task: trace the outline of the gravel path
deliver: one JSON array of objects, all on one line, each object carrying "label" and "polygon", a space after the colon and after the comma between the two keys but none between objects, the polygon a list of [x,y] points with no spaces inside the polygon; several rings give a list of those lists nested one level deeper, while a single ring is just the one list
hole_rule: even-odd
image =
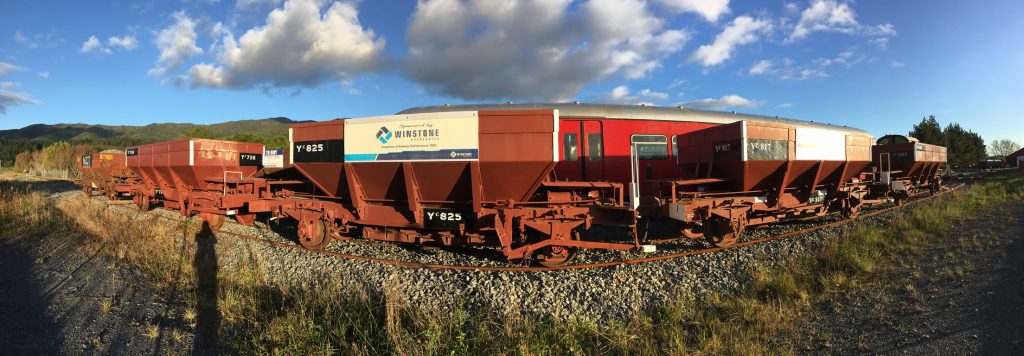
[{"label": "gravel path", "polygon": [[[41,238],[37,236],[10,236],[7,231],[0,231],[0,339],[0,354],[24,355],[81,354],[184,354],[192,352],[206,354],[203,350],[193,350],[193,334],[179,321],[164,316],[180,315],[180,306],[163,291],[155,289],[135,270],[123,267],[94,250],[87,250],[75,244],[76,238]],[[65,199],[83,196],[77,187],[67,182],[41,182],[29,179],[13,181],[3,176],[3,186],[31,186],[31,190],[46,192],[53,199]],[[148,335],[153,324],[158,326],[155,335]],[[170,334],[173,329],[181,331],[177,339]]]}]

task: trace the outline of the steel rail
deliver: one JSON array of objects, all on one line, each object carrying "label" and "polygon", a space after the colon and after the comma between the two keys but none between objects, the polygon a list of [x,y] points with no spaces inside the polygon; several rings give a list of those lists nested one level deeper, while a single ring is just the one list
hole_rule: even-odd
[{"label": "steel rail", "polygon": [[[625,260],[561,266],[554,267],[532,266],[480,266],[433,264],[357,255],[321,250],[308,250],[293,243],[286,243],[221,230],[213,233],[256,242],[264,243],[271,246],[311,252],[350,260],[412,268],[443,270],[515,272],[538,272],[603,268],[639,264],[673,259],[760,244],[830,228],[869,218],[883,213],[906,207],[938,197],[965,187],[966,183],[961,184],[944,191],[899,205],[861,214],[855,218],[842,220],[763,238],[741,242],[728,247],[717,247],[649,257]],[[156,216],[179,224],[184,221],[157,214]],[[107,206],[135,206],[132,204],[107,204]]]}]

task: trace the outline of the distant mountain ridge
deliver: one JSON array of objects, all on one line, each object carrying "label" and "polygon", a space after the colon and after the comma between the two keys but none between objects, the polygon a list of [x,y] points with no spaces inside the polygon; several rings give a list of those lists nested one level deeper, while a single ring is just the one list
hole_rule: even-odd
[{"label": "distant mountain ridge", "polygon": [[122,126],[75,124],[35,124],[18,129],[0,130],[0,139],[17,139],[55,141],[61,140],[72,141],[89,141],[111,139],[125,139],[136,140],[140,142],[155,142],[171,140],[186,136],[193,127],[201,126],[205,127],[216,137],[226,137],[238,134],[277,135],[286,134],[288,125],[307,121],[296,121],[283,117],[262,119],[230,121],[222,123],[206,125],[183,123],[156,123],[143,126]]}]

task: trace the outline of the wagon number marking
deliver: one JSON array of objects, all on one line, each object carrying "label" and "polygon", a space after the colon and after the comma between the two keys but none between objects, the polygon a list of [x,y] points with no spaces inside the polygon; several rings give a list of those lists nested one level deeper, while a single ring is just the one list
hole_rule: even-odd
[{"label": "wagon number marking", "polygon": [[256,160],[257,158],[257,156],[252,154],[242,154],[242,158],[245,160]]},{"label": "wagon number marking", "polygon": [[443,212],[427,212],[427,218],[430,220],[453,221],[462,221],[462,217],[461,213]]},{"label": "wagon number marking", "polygon": [[316,144],[296,145],[296,147],[297,151],[301,153],[302,152],[320,152],[324,151],[324,144],[320,143],[322,144]]}]

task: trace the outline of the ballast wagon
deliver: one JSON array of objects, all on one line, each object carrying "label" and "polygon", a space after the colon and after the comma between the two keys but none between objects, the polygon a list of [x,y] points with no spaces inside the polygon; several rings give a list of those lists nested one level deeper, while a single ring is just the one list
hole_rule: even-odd
[{"label": "ballast wagon", "polygon": [[241,223],[247,225],[254,221],[256,215],[245,210],[247,202],[260,197],[261,192],[269,193],[269,186],[265,180],[252,178],[261,166],[264,145],[259,144],[195,138],[185,138],[177,140],[130,147],[125,150],[127,165],[140,179],[140,183],[129,187],[133,200],[140,209],[147,210],[151,204],[158,203],[166,208],[180,211],[183,217],[198,214],[204,218],[214,230],[219,229],[225,216],[234,216]]},{"label": "ballast wagon", "polygon": [[873,199],[891,199],[899,203],[913,196],[926,192],[937,192],[941,187],[942,183],[941,172],[947,160],[946,147],[922,143],[913,137],[900,135],[887,135],[878,139],[877,143],[872,146],[872,171],[866,173],[866,178],[872,181],[870,185],[871,195]]},{"label": "ballast wagon", "polygon": [[678,221],[685,236],[707,239],[713,245],[724,247],[735,243],[746,227],[785,219],[817,216],[839,211],[856,216],[866,191],[861,186],[850,183],[851,178],[859,174],[870,162],[870,145],[873,138],[862,130],[795,122],[766,122],[747,120],[678,135],[679,162],[682,171],[681,179],[659,180],[659,196],[641,202],[640,209]]},{"label": "ballast wagon", "polygon": [[316,187],[313,195],[282,190],[275,198],[250,203],[251,211],[267,211],[299,221],[300,244],[313,248],[321,248],[332,238],[344,239],[354,237],[397,242],[451,245],[497,245],[510,260],[533,259],[546,265],[562,264],[571,259],[574,248],[639,249],[637,243],[609,243],[583,239],[584,233],[590,226],[614,219],[630,220],[633,212],[622,208],[624,188],[621,183],[594,181],[555,181],[550,178],[559,160],[559,111],[554,109],[535,110],[463,111],[405,114],[292,125],[290,129],[290,164]]},{"label": "ballast wagon", "polygon": [[138,178],[126,167],[126,156],[122,150],[105,150],[98,153],[87,154],[80,157],[78,164],[82,176],[80,181],[83,189],[87,196],[91,196],[98,191],[112,199],[129,193],[127,186],[136,182]]}]

